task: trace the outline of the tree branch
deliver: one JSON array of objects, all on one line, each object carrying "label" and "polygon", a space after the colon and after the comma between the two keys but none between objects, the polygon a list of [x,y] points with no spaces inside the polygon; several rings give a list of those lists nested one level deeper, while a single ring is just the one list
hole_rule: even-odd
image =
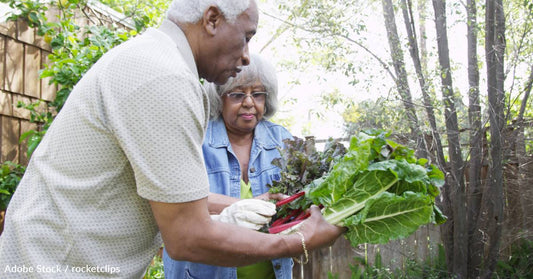
[{"label": "tree branch", "polygon": [[[375,59],[379,62],[388,73],[394,81],[397,81],[397,77],[391,71],[388,64],[386,63],[378,56],[368,48],[360,43],[351,38],[346,35],[341,34],[329,31],[330,30],[317,30],[306,28],[288,21],[281,19],[275,16],[263,11],[265,15],[281,22],[291,27],[315,34],[316,33],[325,33],[334,36],[342,38],[356,45],[364,50],[368,53]],[[285,28],[284,32],[289,28]],[[263,47],[261,50],[265,49]],[[269,40],[269,44],[271,43]]]}]

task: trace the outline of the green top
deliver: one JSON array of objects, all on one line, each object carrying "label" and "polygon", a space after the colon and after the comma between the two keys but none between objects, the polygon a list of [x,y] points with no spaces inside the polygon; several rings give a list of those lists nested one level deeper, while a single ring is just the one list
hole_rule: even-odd
[{"label": "green top", "polygon": [[[237,268],[237,279],[276,279],[275,274],[272,265],[271,261],[265,261],[250,265]],[[253,196],[250,183],[246,183],[241,179],[241,199],[253,198]]]}]

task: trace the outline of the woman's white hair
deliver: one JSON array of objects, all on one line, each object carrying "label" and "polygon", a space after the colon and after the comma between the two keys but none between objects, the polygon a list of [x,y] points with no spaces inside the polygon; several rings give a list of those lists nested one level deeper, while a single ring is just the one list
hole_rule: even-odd
[{"label": "woman's white hair", "polygon": [[196,23],[201,19],[206,9],[211,6],[217,6],[223,14],[225,18],[228,22],[233,23],[239,15],[247,9],[250,5],[251,2],[256,0],[173,0],[167,12],[167,18],[173,22],[188,23]]},{"label": "woman's white hair", "polygon": [[278,108],[278,101],[277,97],[278,93],[278,85],[276,72],[273,66],[264,58],[256,54],[250,54],[250,64],[246,66],[242,67],[242,71],[235,78],[231,77],[224,85],[216,85],[212,83],[206,83],[205,85],[208,93],[210,105],[210,116],[213,120],[221,116],[223,104],[222,101],[222,95],[229,92],[236,87],[253,85],[258,79],[261,83],[268,94],[265,103],[265,111],[263,117],[267,119],[274,115]]}]

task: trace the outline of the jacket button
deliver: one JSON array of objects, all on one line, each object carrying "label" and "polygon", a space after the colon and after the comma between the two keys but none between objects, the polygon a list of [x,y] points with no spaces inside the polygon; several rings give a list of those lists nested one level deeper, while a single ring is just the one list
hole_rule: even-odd
[{"label": "jacket button", "polygon": [[250,170],[251,173],[254,173],[255,172],[255,168],[253,166]]},{"label": "jacket button", "polygon": [[279,264],[277,264],[273,267],[277,270],[280,270],[281,269],[281,265]]}]

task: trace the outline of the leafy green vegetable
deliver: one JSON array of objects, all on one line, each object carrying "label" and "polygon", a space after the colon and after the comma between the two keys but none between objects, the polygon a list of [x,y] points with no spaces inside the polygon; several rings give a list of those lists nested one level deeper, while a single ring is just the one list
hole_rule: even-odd
[{"label": "leafy green vegetable", "polygon": [[[343,225],[343,220],[355,213],[364,208],[367,202],[378,197],[398,181],[397,177],[390,172],[382,171],[372,171],[364,174],[356,181],[352,188],[345,192],[345,195],[334,202],[328,201],[325,206],[323,214],[328,222],[339,225]],[[316,196],[316,191],[311,194]]]},{"label": "leafy green vegetable", "polygon": [[318,151],[315,146],[315,142],[313,137],[308,137],[304,140],[296,137],[292,140],[284,140],[285,144],[284,148],[279,148],[281,157],[273,160],[272,164],[278,166],[281,170],[281,179],[278,181],[273,181],[268,192],[275,193],[282,193],[293,196],[286,202],[279,204],[277,214],[272,220],[270,227],[287,224],[298,218],[303,221],[303,217],[299,215],[303,209],[309,208],[312,203],[310,199],[295,199],[295,196],[300,196],[305,186],[322,177],[329,172],[331,168],[345,153],[346,149],[340,140],[329,138],[325,144],[323,151]]},{"label": "leafy green vegetable", "polygon": [[406,237],[416,231],[418,227],[422,224],[430,223],[432,214],[432,202],[431,197],[418,193],[406,192],[401,196],[395,195],[391,193],[385,192],[377,198],[369,200],[363,211],[344,220],[344,225],[349,227],[346,237],[354,244],[365,243],[387,243],[392,235],[396,236],[393,238]]},{"label": "leafy green vegetable", "polygon": [[[330,171],[310,182],[304,188],[305,195],[285,205],[291,209],[281,208],[276,219],[282,218],[291,212],[297,210],[301,212],[313,204],[322,206],[325,219],[332,224],[345,226],[349,229],[346,235],[353,246],[363,243],[383,243],[412,234],[419,226],[429,223],[442,224],[446,219],[435,205],[435,199],[439,194],[439,188],[444,182],[444,174],[433,165],[429,164],[427,159],[415,157],[414,151],[389,139],[389,134],[383,131],[373,131],[360,134],[351,138],[349,148],[343,156],[331,161]],[[285,232],[294,230],[296,226]]]},{"label": "leafy green vegetable", "polygon": [[283,149],[279,148],[281,157],[273,160],[272,164],[281,168],[281,179],[272,183],[269,190],[272,193],[283,193],[292,195],[303,190],[303,188],[314,180],[323,176],[329,171],[332,164],[346,152],[346,148],[338,141],[330,138],[326,143],[323,152],[317,151],[315,145],[314,138],[309,137],[304,140],[296,137],[292,140],[285,140],[285,145]]}]

